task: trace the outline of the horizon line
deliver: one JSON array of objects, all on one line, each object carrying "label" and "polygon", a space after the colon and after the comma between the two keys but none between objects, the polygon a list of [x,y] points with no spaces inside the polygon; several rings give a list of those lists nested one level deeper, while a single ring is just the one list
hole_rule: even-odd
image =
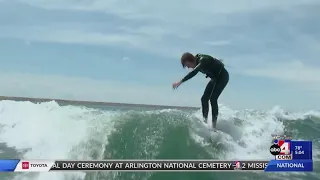
[{"label": "horizon line", "polygon": [[59,103],[64,103],[72,105],[77,104],[83,104],[102,105],[106,105],[121,106],[125,105],[126,106],[134,106],[147,107],[164,108],[168,108],[187,109],[198,109],[201,107],[185,106],[177,106],[163,105],[149,104],[145,104],[125,103],[110,102],[100,101],[90,101],[80,100],[76,100],[53,98],[39,98],[29,97],[11,96],[0,96],[0,101],[5,100],[21,101],[40,102],[56,101],[59,105]]}]

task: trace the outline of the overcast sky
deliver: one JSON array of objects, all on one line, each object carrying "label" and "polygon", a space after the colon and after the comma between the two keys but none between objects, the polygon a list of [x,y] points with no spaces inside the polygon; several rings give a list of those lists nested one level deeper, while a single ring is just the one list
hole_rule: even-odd
[{"label": "overcast sky", "polygon": [[179,87],[176,91],[172,91],[172,83],[182,78],[188,71],[181,68],[179,58],[184,51],[195,53],[206,53],[223,59],[230,73],[230,82],[218,102],[236,108],[255,108],[259,109],[270,108],[276,104],[288,109],[319,109],[320,91],[320,0],[271,0],[267,1],[245,0],[240,1],[232,0],[164,0],[160,1],[140,0],[127,1],[123,0],[0,0],[0,76],[1,82],[0,95],[74,99],[85,100],[156,104],[199,106],[202,93],[208,80],[200,73],[194,78]]}]

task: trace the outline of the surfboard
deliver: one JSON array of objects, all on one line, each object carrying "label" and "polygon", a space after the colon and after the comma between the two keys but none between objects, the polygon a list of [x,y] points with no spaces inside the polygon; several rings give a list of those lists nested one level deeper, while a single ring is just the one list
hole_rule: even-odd
[{"label": "surfboard", "polygon": [[204,122],[205,121],[197,118],[209,131],[214,132],[218,132],[219,130],[218,129],[214,129],[211,124]]},{"label": "surfboard", "polygon": [[223,132],[219,130],[215,129],[215,132],[211,126],[210,120],[207,121],[210,123],[205,123],[202,118],[198,117],[195,117],[195,119],[193,119],[193,129],[195,133],[204,138],[205,138],[206,141],[211,144],[213,143],[216,145],[217,145],[221,144],[221,135],[223,135]]},{"label": "surfboard", "polygon": [[213,131],[213,129],[209,123],[205,123],[201,118],[200,120],[197,116],[196,120],[197,118],[198,124],[197,122],[199,130],[198,131],[199,134],[202,134],[202,136],[207,138],[207,141],[211,143],[216,142],[218,146],[220,143],[221,142],[217,142],[221,135],[222,135],[222,131],[215,129]]}]

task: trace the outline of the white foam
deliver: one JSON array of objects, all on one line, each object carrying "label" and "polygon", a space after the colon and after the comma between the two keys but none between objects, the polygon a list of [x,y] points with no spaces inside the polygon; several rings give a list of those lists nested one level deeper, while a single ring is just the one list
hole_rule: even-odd
[{"label": "white foam", "polygon": [[[227,133],[225,134],[220,134],[225,138],[220,140],[226,146],[228,146],[228,152],[222,159],[230,159],[257,160],[259,159],[264,160],[273,158],[270,154],[269,150],[272,139],[272,134],[283,134],[284,130],[284,126],[282,122],[276,119],[280,118],[293,120],[306,118],[304,117],[309,116],[316,116],[320,115],[316,112],[296,113],[288,113],[284,111],[279,107],[275,107],[269,111],[245,110],[234,110],[225,106],[220,105],[219,110],[219,116],[217,124],[217,128],[222,131]],[[203,119],[202,118],[201,110],[200,110],[193,115],[199,119]],[[203,145],[207,144],[199,141],[199,137],[193,135],[192,137],[198,142]],[[197,127],[194,127],[194,131],[201,136]],[[210,109],[208,123],[211,122],[211,111]]]},{"label": "white foam", "polygon": [[[107,136],[112,132],[114,124],[113,117],[116,114],[108,112],[73,106],[59,106],[56,102],[51,102],[36,104],[28,102],[0,101],[0,141],[18,150],[28,150],[24,155],[24,159],[91,159],[87,156],[93,147],[86,143],[93,140],[102,144],[96,149],[100,151],[102,157],[105,145],[108,141]],[[278,117],[291,119],[303,119],[307,116],[318,116],[317,112],[297,113],[287,113],[277,107],[274,108],[269,111],[243,110],[238,111],[224,106],[220,106],[220,113],[217,125],[219,129],[226,133],[219,133],[219,140],[227,147],[228,153],[222,159],[238,159],[242,160],[249,159],[270,159],[272,158],[268,151],[271,141],[271,134],[279,134],[283,133],[284,127],[281,121],[276,120]],[[75,173],[41,173],[31,177],[21,174],[15,177],[16,180],[45,180],[84,179],[85,175],[82,171]],[[203,146],[208,145],[202,136],[197,133],[201,131],[201,127],[191,135],[197,142]],[[174,112],[177,110],[161,110],[159,111],[152,111],[152,113]],[[201,120],[201,110],[193,115]],[[211,116],[207,122],[211,123]],[[147,141],[146,144],[155,144]],[[161,134],[153,134],[156,136],[161,136]],[[319,154],[318,150],[314,154]]]},{"label": "white foam", "polygon": [[275,106],[268,112],[274,115],[275,117],[287,120],[291,120],[306,119],[308,117],[314,116],[315,117],[320,117],[320,111],[313,111],[313,110],[305,112],[287,112],[280,107],[279,106]]},{"label": "white foam", "polygon": [[[18,150],[27,150],[23,157],[25,159],[91,159],[88,156],[91,147],[86,147],[86,142],[93,139],[101,143],[101,151],[107,141],[106,136],[111,132],[113,124],[110,117],[113,115],[106,112],[101,112],[83,107],[67,106],[60,106],[55,102],[49,102],[37,104],[29,102],[0,101],[0,125],[4,126],[0,130],[0,142],[6,143],[8,147],[13,147]],[[50,180],[65,179],[66,173],[40,173],[35,177],[28,177],[24,175],[18,176],[14,179]],[[85,174],[81,172],[77,173],[68,173],[68,176],[72,176],[77,179],[83,179]]]}]

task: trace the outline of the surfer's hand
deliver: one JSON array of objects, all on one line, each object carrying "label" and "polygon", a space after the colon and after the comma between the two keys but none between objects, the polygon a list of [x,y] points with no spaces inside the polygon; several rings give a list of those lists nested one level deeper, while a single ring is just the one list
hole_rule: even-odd
[{"label": "surfer's hand", "polygon": [[182,82],[180,81],[173,83],[173,86],[172,84],[173,89],[177,89],[180,85]]}]

